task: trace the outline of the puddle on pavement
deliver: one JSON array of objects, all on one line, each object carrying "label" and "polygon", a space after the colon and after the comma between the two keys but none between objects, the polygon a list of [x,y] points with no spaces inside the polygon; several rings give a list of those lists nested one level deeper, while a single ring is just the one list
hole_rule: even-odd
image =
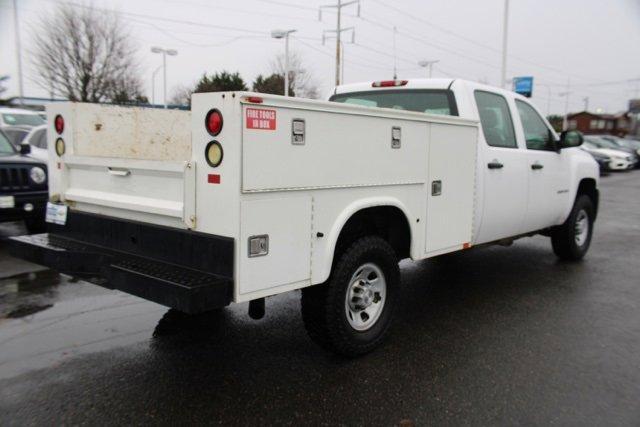
[{"label": "puddle on pavement", "polygon": [[58,295],[58,287],[61,282],[61,275],[51,270],[41,271],[21,274],[0,280],[0,319],[7,318],[15,319],[25,317],[51,308],[54,304]]}]

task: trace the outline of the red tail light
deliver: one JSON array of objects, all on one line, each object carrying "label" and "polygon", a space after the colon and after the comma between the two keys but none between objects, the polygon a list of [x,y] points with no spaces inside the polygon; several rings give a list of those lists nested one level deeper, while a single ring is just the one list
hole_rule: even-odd
[{"label": "red tail light", "polygon": [[64,120],[62,116],[57,114],[54,120],[54,126],[57,133],[61,135],[64,130]]},{"label": "red tail light", "polygon": [[250,96],[245,98],[247,102],[254,103],[263,103],[263,98],[256,96]]},{"label": "red tail light", "polygon": [[215,109],[211,109],[208,113],[205,120],[205,126],[208,132],[213,136],[217,136],[221,131],[223,124],[223,119],[222,115],[219,110]]},{"label": "red tail light", "polygon": [[374,82],[372,83],[372,87],[386,87],[403,86],[407,84],[409,80],[386,80],[384,81],[380,81]]}]

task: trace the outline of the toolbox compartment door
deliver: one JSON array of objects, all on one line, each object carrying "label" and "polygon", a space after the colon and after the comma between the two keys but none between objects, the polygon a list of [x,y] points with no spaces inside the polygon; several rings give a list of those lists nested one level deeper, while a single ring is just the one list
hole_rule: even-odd
[{"label": "toolbox compartment door", "polygon": [[426,254],[435,255],[461,249],[472,242],[477,159],[477,127],[457,126],[435,123],[431,125],[428,152],[428,164],[427,203]]},{"label": "toolbox compartment door", "polygon": [[[247,200],[241,203],[241,232],[238,257],[239,261],[239,281],[237,301],[244,301],[309,285],[311,276],[311,196],[296,196],[295,197]],[[264,236],[268,236],[268,254],[261,256],[249,257],[249,239],[253,236]]]}]

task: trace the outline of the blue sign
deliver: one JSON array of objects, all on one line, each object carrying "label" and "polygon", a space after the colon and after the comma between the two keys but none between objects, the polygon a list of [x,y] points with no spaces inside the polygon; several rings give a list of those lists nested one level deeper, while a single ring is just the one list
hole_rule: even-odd
[{"label": "blue sign", "polygon": [[526,97],[531,97],[533,89],[533,77],[528,76],[526,77],[514,77],[513,82],[513,90],[518,93]]}]

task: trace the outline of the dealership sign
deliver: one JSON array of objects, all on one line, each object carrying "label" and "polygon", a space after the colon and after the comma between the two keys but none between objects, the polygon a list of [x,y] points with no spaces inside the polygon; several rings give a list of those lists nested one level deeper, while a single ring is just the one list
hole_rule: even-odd
[{"label": "dealership sign", "polygon": [[533,77],[529,76],[524,77],[513,77],[513,90],[517,93],[522,95],[526,97],[531,97],[533,88]]}]

